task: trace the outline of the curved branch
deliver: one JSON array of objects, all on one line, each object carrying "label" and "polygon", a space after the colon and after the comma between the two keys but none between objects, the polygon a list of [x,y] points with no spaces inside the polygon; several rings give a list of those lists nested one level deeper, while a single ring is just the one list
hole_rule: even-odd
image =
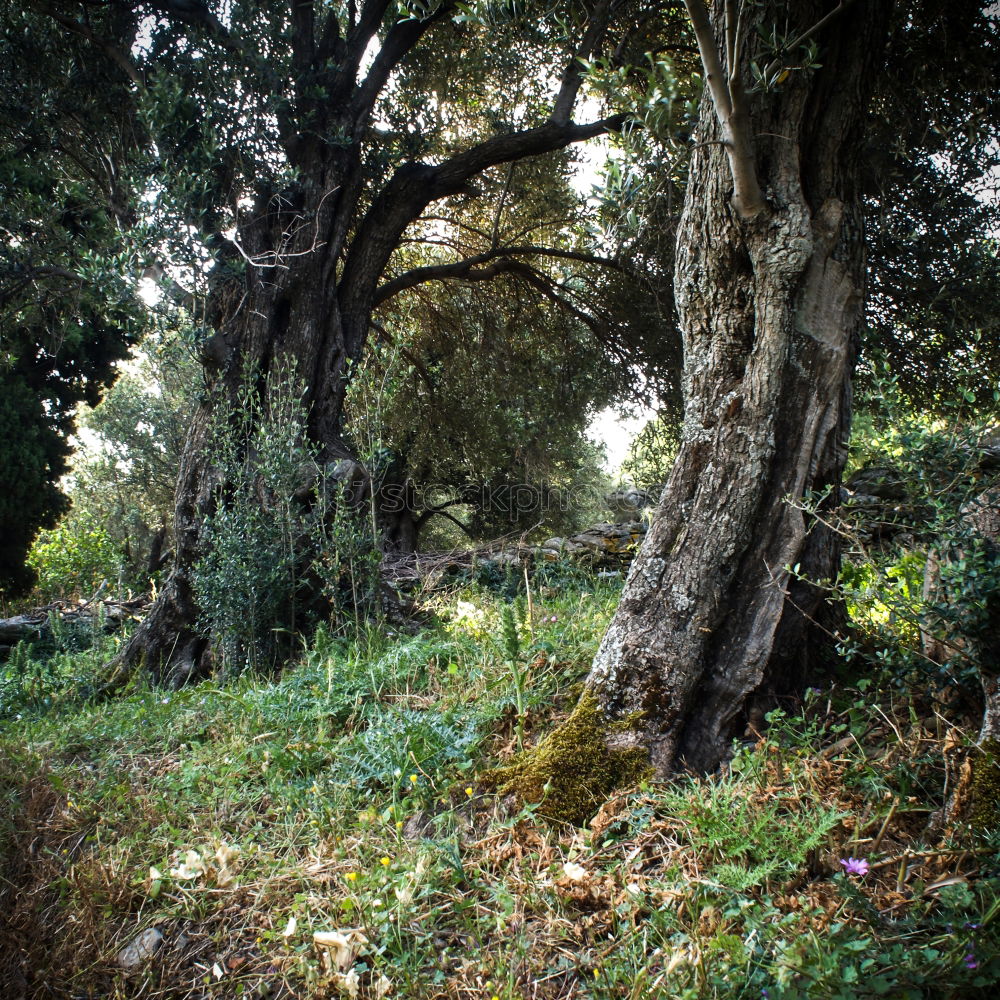
[{"label": "curved branch", "polygon": [[[485,280],[505,271],[504,258],[529,255],[566,259],[620,269],[621,265],[616,261],[582,252],[539,246],[526,245],[499,248],[462,260],[443,264],[429,265],[412,269],[401,274],[382,285],[376,291],[373,303],[376,307],[405,290],[428,281],[457,279],[474,280]],[[492,268],[480,267],[494,260]]]},{"label": "curved branch", "polygon": [[411,18],[399,21],[390,28],[365,78],[358,87],[353,98],[354,120],[359,131],[366,126],[374,108],[375,103],[386,84],[392,72],[432,26],[452,13],[456,4],[444,1],[433,13],[424,18]]},{"label": "curved branch", "polygon": [[[431,517],[436,516],[443,517],[453,523],[458,527],[471,539],[476,540],[474,535],[470,529],[455,517],[442,508],[436,508],[424,512],[416,521],[416,527],[418,531]],[[454,501],[458,503],[462,501]]]},{"label": "curved branch", "polygon": [[416,219],[432,201],[464,191],[471,177],[494,165],[558,150],[576,142],[621,129],[629,116],[622,114],[586,124],[551,124],[493,137],[436,166],[420,163],[405,164],[397,170],[373,202],[359,227],[345,265],[339,286],[345,321],[353,325],[348,349],[353,353],[359,348],[367,329],[367,318],[373,303],[378,280],[407,226]]},{"label": "curved branch", "polygon": [[[766,202],[759,184],[750,132],[749,112],[746,93],[738,65],[734,64],[738,57],[738,24],[732,15],[731,61],[728,79],[722,67],[722,59],[704,0],[685,0],[697,41],[706,75],[706,81],[720,127],[734,185],[733,204],[740,217],[746,220],[753,219],[766,209]],[[729,16],[733,11],[732,2],[726,1],[726,12]]]}]

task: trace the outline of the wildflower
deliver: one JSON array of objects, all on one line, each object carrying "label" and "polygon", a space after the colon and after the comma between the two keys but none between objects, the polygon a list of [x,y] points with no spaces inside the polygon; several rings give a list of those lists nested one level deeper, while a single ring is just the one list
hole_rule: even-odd
[{"label": "wildflower", "polygon": [[966,954],[963,960],[966,969],[973,970],[977,968],[978,964],[974,952],[971,951],[967,954]]},{"label": "wildflower", "polygon": [[564,875],[571,881],[580,881],[587,877],[586,869],[579,865],[573,862],[566,862],[563,866]]},{"label": "wildflower", "polygon": [[358,872],[350,872],[346,874],[346,879],[351,882],[357,881],[358,876]]},{"label": "wildflower", "polygon": [[411,783],[415,785],[418,781],[418,777],[417,774],[410,774],[409,779]]},{"label": "wildflower", "polygon": [[867,860],[850,857],[846,859],[841,859],[840,863],[844,868],[847,874],[863,876],[868,873],[870,866]]},{"label": "wildflower", "polygon": [[466,787],[465,789],[465,793],[468,797],[472,797],[473,795],[473,788],[471,787]]},{"label": "wildflower", "polygon": [[387,856],[383,856],[380,860],[380,863],[385,867],[389,867],[391,863],[391,859]]},{"label": "wildflower", "polygon": [[557,622],[557,617],[558,616],[552,615],[549,620],[553,623]]},{"label": "wildflower", "polygon": [[395,823],[395,828],[400,831],[403,827],[403,821],[399,820],[398,819]]}]

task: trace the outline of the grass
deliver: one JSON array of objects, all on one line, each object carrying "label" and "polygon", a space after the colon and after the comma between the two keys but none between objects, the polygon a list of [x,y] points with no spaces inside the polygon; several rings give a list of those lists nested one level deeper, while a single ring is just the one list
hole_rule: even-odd
[{"label": "grass", "polygon": [[[536,806],[495,798],[476,777],[515,754],[521,730],[530,746],[567,715],[617,595],[614,583],[577,578],[553,581],[534,595],[535,618],[507,614],[519,630],[516,644],[503,632],[509,595],[471,585],[432,598],[436,622],[413,637],[370,628],[348,637],[322,633],[280,680],[200,684],[175,693],[138,687],[116,700],[94,704],[78,681],[99,661],[99,649],[42,669],[26,662],[0,686],[0,806],[3,866],[0,977],[3,997],[294,997],[513,998],[983,996],[999,980],[997,846],[955,831],[926,840],[927,818],[945,796],[944,728],[903,701],[878,705],[874,693],[833,689],[792,719],[776,714],[764,739],[740,748],[727,776],[622,789],[582,828],[547,823]],[[131,971],[118,967],[118,952],[149,927],[163,935],[158,951]],[[839,859],[864,856],[873,867],[866,877],[844,876]]]}]

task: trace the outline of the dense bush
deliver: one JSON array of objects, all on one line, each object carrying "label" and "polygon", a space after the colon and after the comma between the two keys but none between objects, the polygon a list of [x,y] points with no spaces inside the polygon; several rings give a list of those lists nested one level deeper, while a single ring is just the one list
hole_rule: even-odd
[{"label": "dense bush", "polygon": [[855,667],[906,689],[936,692],[939,697],[959,697],[972,705],[979,699],[981,672],[996,673],[995,632],[1000,611],[1000,551],[995,540],[981,534],[981,515],[996,505],[997,473],[993,442],[997,432],[990,419],[953,406],[950,418],[915,412],[902,402],[890,377],[881,379],[878,405],[872,401],[857,423],[852,451],[851,488],[833,525],[845,541],[845,559],[835,591],[844,602],[852,628],[841,649]]},{"label": "dense bush", "polygon": [[[195,594],[201,613],[201,628],[214,645],[224,670],[230,674],[267,667],[287,656],[301,632],[308,632],[331,609],[370,607],[377,598],[377,553],[365,508],[349,495],[349,484],[320,466],[305,433],[307,417],[300,384],[288,371],[270,374],[266,410],[253,377],[246,373],[236,406],[217,406],[210,451],[222,482],[232,485],[217,495],[215,508],[203,523],[205,551],[193,574]],[[300,592],[312,593],[318,577],[326,604],[299,601]]]},{"label": "dense bush", "polygon": [[124,568],[122,553],[111,538],[106,526],[87,514],[75,517],[72,513],[55,528],[42,532],[36,540],[28,556],[28,563],[37,576],[37,593],[43,601],[78,596],[91,597],[104,583],[113,591],[117,591]]}]

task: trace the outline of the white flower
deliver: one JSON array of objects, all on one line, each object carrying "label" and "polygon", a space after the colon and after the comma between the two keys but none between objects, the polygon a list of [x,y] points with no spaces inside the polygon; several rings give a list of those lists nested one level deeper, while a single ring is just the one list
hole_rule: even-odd
[{"label": "white flower", "polygon": [[170,870],[170,877],[181,880],[187,880],[195,878],[205,873],[206,869],[204,862],[198,852],[193,850],[189,850],[184,854],[184,859],[180,865]]},{"label": "white flower", "polygon": [[339,970],[346,970],[352,966],[358,953],[368,944],[368,939],[360,929],[348,929],[344,931],[315,932],[313,938],[315,945],[320,948],[327,949],[333,952],[332,959],[334,964]]},{"label": "white flower", "polygon": [[563,866],[563,872],[566,877],[575,882],[580,881],[586,878],[588,873],[585,868],[580,865],[573,862],[566,862]]},{"label": "white flower", "polygon": [[340,989],[343,993],[352,998],[358,997],[360,990],[360,978],[357,972],[353,969],[344,974],[334,973],[332,977],[333,984]]}]

